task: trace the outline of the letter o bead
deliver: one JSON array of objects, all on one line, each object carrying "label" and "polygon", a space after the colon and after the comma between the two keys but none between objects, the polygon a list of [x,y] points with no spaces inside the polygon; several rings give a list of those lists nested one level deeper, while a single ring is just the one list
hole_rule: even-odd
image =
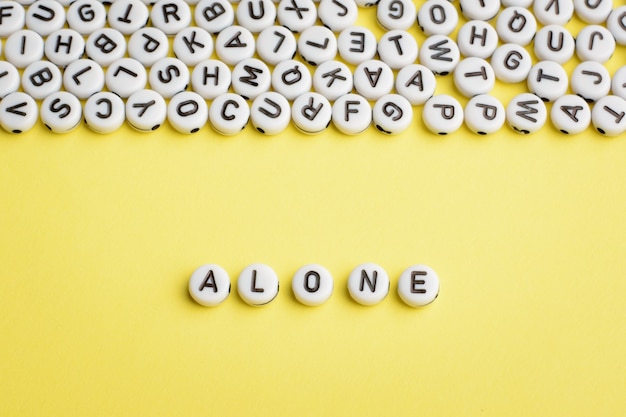
[{"label": "letter o bead", "polygon": [[317,306],[322,304],[328,300],[332,294],[334,285],[332,276],[328,270],[321,265],[313,264],[309,264],[300,268],[295,274],[292,281],[292,288],[295,298],[304,305],[311,306]]},{"label": "letter o bead", "polygon": [[375,305],[382,301],[388,295],[390,283],[387,272],[379,265],[372,263],[366,263],[358,266],[352,271],[348,279],[348,290],[352,298],[361,305]]},{"label": "letter o bead", "polygon": [[261,306],[270,303],[277,295],[279,291],[279,281],[277,276],[273,269],[267,265],[258,263],[250,265],[243,270],[239,276],[237,284],[240,297],[248,304],[254,306]]},{"label": "letter o bead", "polygon": [[188,290],[191,297],[199,304],[205,306],[215,306],[221,304],[229,295],[231,286],[228,274],[223,268],[215,264],[207,264],[199,267],[191,275],[188,286]]},{"label": "letter o bead", "polygon": [[397,288],[400,298],[408,305],[412,307],[421,307],[430,304],[437,298],[439,291],[439,278],[435,271],[425,265],[413,265],[405,270],[400,277]]}]

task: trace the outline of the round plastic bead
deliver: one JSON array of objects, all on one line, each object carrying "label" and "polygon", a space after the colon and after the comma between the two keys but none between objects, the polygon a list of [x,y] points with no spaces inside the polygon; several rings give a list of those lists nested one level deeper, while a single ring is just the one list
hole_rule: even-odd
[{"label": "round plastic bead", "polygon": [[22,73],[22,85],[23,91],[30,95],[37,100],[40,100],[51,94],[60,90],[62,86],[62,74],[59,68],[49,61],[38,61],[29,65]]},{"label": "round plastic bead", "polygon": [[234,10],[232,4],[227,0],[202,0],[195,5],[194,18],[195,24],[210,33],[214,34],[219,33],[228,27],[233,25],[235,16]]},{"label": "round plastic bead", "polygon": [[332,107],[332,121],[335,127],[341,132],[348,135],[356,135],[365,131],[370,125],[372,121],[372,110],[368,101],[362,96],[355,94],[347,94],[338,98],[334,103]]},{"label": "round plastic bead", "polygon": [[626,65],[621,67],[616,71],[611,79],[611,90],[612,94],[620,97],[626,100]]},{"label": "round plastic bead", "polygon": [[615,40],[609,30],[602,26],[596,25],[587,25],[578,34],[576,38],[576,54],[581,61],[595,61],[603,63],[609,60],[615,51],[616,45]]},{"label": "round plastic bead", "polygon": [[144,132],[149,132],[157,129],[166,121],[167,107],[166,102],[160,94],[153,90],[143,89],[132,94],[127,100],[125,110],[127,120],[130,126],[139,131]]},{"label": "round plastic bead", "polygon": [[171,126],[177,131],[184,134],[191,134],[197,132],[206,125],[208,118],[208,107],[206,102],[201,96],[196,93],[188,91],[185,91],[175,94],[168,103],[167,112],[167,118]]},{"label": "round plastic bead", "polygon": [[58,133],[66,133],[71,131],[79,125],[82,118],[82,108],[79,99],[70,93],[63,91],[57,91],[47,96],[43,101],[41,105],[41,117],[42,121],[47,128],[53,132]]},{"label": "round plastic bead", "polygon": [[252,100],[260,94],[269,90],[272,82],[272,76],[268,67],[263,61],[255,58],[251,58],[239,62],[234,68],[232,72],[232,85],[234,92],[240,95],[245,99]]},{"label": "round plastic bead", "polygon": [[124,57],[126,50],[126,41],[124,35],[117,30],[110,28],[103,28],[93,32],[87,39],[85,49],[87,56],[99,64],[103,67],[107,67],[117,60]]},{"label": "round plastic bead", "polygon": [[72,2],[67,11],[66,18],[69,27],[82,35],[89,35],[94,31],[102,28],[105,26],[107,18],[107,13],[103,4],[103,3],[97,0],[79,0]]},{"label": "round plastic bead", "polygon": [[626,100],[620,97],[613,95],[609,95],[598,100],[593,107],[591,116],[591,120],[595,129],[600,133],[607,136],[616,136],[622,134],[626,129]]},{"label": "round plastic bead", "polygon": [[528,90],[536,95],[545,101],[553,101],[562,96],[567,92],[568,84],[568,77],[566,72],[562,66],[557,63],[550,61],[541,61],[533,66],[528,76],[527,82]]},{"label": "round plastic bead", "polygon": [[378,44],[378,52],[380,59],[393,69],[399,69],[405,66],[415,63],[418,56],[418,47],[417,42],[413,36],[407,32],[402,30],[392,30],[385,33],[381,38]]},{"label": "round plastic bead", "polygon": [[550,60],[564,65],[574,55],[575,47],[575,41],[573,37],[563,26],[555,25],[548,25],[539,30],[536,35],[534,41],[534,53],[539,60]]},{"label": "round plastic bead", "polygon": [[63,85],[66,91],[71,93],[80,99],[86,99],[90,96],[102,90],[105,84],[105,74],[102,68],[94,61],[87,59],[80,59],[73,62],[66,67],[63,74]]},{"label": "round plastic bead", "polygon": [[157,61],[167,56],[169,51],[169,42],[166,34],[157,28],[151,27],[145,27],[135,32],[130,36],[127,48],[129,57],[136,60],[146,67],[150,67]]},{"label": "round plastic bead", "polygon": [[350,64],[357,65],[363,62],[374,58],[377,51],[377,41],[375,36],[368,28],[356,26],[352,26],[343,30],[339,35],[337,42],[339,54],[343,60]]},{"label": "round plastic bead", "polygon": [[493,26],[486,22],[474,20],[465,23],[459,30],[457,34],[457,44],[462,55],[466,57],[477,57],[485,59],[489,58],[497,48],[499,39],[497,32]]},{"label": "round plastic bead", "polygon": [[0,1],[0,9],[2,16],[0,27],[0,38],[4,38],[10,36],[10,35],[23,29],[25,24],[25,11],[23,6],[15,1],[8,0]]},{"label": "round plastic bead", "polygon": [[608,29],[611,33],[615,39],[617,44],[622,45],[626,45],[626,5],[618,7],[611,12],[607,20],[606,25]]},{"label": "round plastic bead", "polygon": [[473,132],[480,135],[492,134],[498,132],[506,121],[505,109],[501,102],[496,98],[490,95],[482,94],[473,97],[469,100],[464,109],[464,118],[466,126]]},{"label": "round plastic bead", "polygon": [[466,97],[472,97],[476,95],[489,93],[495,85],[496,80],[494,70],[488,62],[480,58],[470,57],[460,61],[456,68],[453,76],[455,86],[460,93]]},{"label": "round plastic bead", "polygon": [[321,0],[318,6],[318,16],[322,24],[334,32],[339,32],[355,24],[358,16],[358,8],[354,0]]},{"label": "round plastic bead", "polygon": [[591,111],[586,101],[582,98],[576,95],[564,95],[556,100],[553,104],[550,115],[554,127],[562,133],[567,134],[577,134],[586,130],[590,123],[591,119]]},{"label": "round plastic bead", "polygon": [[10,94],[15,92],[19,89],[20,85],[20,76],[19,72],[15,66],[10,63],[6,61],[0,61],[0,99]]},{"label": "round plastic bead", "polygon": [[126,35],[129,35],[146,26],[150,16],[150,12],[146,4],[139,0],[116,0],[112,2],[107,14],[107,20],[110,27]]},{"label": "round plastic bead", "polygon": [[85,122],[90,129],[98,133],[105,134],[112,133],[121,127],[126,120],[125,113],[125,106],[123,100],[117,95],[111,92],[99,92],[89,97],[86,102],[83,110]]},{"label": "round plastic bead", "polygon": [[145,88],[148,78],[146,70],[140,62],[131,58],[122,58],[111,64],[107,70],[105,76],[105,82],[108,90],[118,95],[123,98],[127,98],[134,93]]},{"label": "round plastic bead", "polygon": [[537,29],[537,25],[534,15],[528,10],[521,7],[510,7],[503,10],[499,15],[496,22],[496,29],[499,36],[503,43],[515,43],[524,46],[528,45],[535,36]]},{"label": "round plastic bead", "polygon": [[373,109],[373,122],[378,131],[383,133],[393,135],[398,134],[406,130],[412,122],[413,118],[413,109],[410,102],[402,96],[397,94],[386,94],[375,102]]},{"label": "round plastic bead", "polygon": [[191,74],[191,82],[192,90],[206,99],[213,99],[220,95],[227,93],[231,83],[231,72],[228,66],[221,61],[211,59],[202,62],[195,66]]},{"label": "round plastic bead", "polygon": [[216,38],[215,47],[215,51],[219,59],[230,65],[235,65],[239,62],[245,59],[250,58],[255,54],[255,40],[251,32],[247,29],[241,26],[229,26],[220,32]]},{"label": "round plastic bead", "polygon": [[297,50],[297,42],[293,33],[285,27],[279,26],[271,26],[260,33],[257,38],[256,46],[259,57],[265,62],[270,65],[276,65],[283,61],[294,58]]},{"label": "round plastic bead", "polygon": [[333,60],[337,53],[337,39],[331,30],[322,26],[314,26],[307,29],[301,33],[297,43],[299,52],[301,56],[305,61],[314,66],[318,65],[326,61]]},{"label": "round plastic bead", "polygon": [[279,281],[277,276],[273,269],[267,265],[263,264],[252,264],[245,268],[238,277],[237,286],[240,297],[248,304],[252,306],[260,306],[268,304],[278,295],[279,289]]},{"label": "round plastic bead", "polygon": [[352,91],[354,85],[352,72],[348,66],[339,61],[326,61],[317,67],[313,76],[313,86],[315,91],[321,94],[330,101],[334,101],[339,97]]},{"label": "round plastic bead", "polygon": [[148,81],[151,88],[167,99],[182,91],[186,90],[190,82],[190,76],[188,67],[179,59],[170,57],[166,57],[154,63],[151,68],[148,77]]},{"label": "round plastic bead", "polygon": [[611,86],[611,78],[607,69],[600,63],[592,61],[586,61],[579,64],[573,71],[571,77],[571,88],[573,92],[588,102],[594,102],[609,94]]},{"label": "round plastic bead", "polygon": [[389,30],[399,29],[400,30],[408,30],[414,23],[417,12],[415,4],[410,0],[380,0],[377,5],[377,21],[384,29]]},{"label": "round plastic bead", "polygon": [[428,0],[421,5],[417,15],[417,24],[426,35],[429,36],[437,34],[442,35],[448,35],[456,29],[459,19],[457,11],[451,2],[444,0]]},{"label": "round plastic bead", "polygon": [[574,10],[573,0],[534,0],[533,5],[533,14],[537,20],[544,26],[551,25],[558,25],[565,26],[570,21],[573,16]]},{"label": "round plastic bead", "polygon": [[460,53],[457,44],[450,38],[444,35],[434,35],[427,38],[423,43],[420,49],[419,56],[420,63],[425,66],[438,75],[447,75],[454,70],[460,59]]},{"label": "round plastic bead", "polygon": [[354,72],[354,86],[357,92],[368,100],[376,100],[384,95],[390,93],[394,85],[394,78],[393,73],[390,67],[382,61],[374,60],[368,60],[358,65]]},{"label": "round plastic bead", "polygon": [[295,273],[292,282],[292,290],[296,299],[303,304],[309,306],[318,306],[326,302],[332,296],[334,283],[332,276],[328,270],[322,266],[317,264],[310,264],[302,267]]},{"label": "round plastic bead", "polygon": [[245,128],[250,117],[250,109],[246,101],[239,95],[231,93],[226,93],[215,98],[209,108],[209,120],[214,129],[219,133],[223,135],[233,135],[238,133]]},{"label": "round plastic bead", "polygon": [[380,303],[389,293],[390,283],[387,272],[379,265],[372,263],[366,263],[358,266],[350,273],[348,280],[348,290],[351,296],[357,303],[368,306]]},{"label": "round plastic bead", "polygon": [[547,118],[547,112],[545,104],[540,98],[533,94],[529,93],[523,93],[514,97],[509,103],[506,108],[506,119],[509,126],[515,131],[521,134],[531,134],[541,129],[545,123]]},{"label": "round plastic bead", "polygon": [[238,24],[244,27],[253,33],[258,33],[270,26],[274,25],[277,14],[276,7],[271,0],[241,0],[235,12],[236,17]]},{"label": "round plastic bead", "polygon": [[6,60],[18,68],[24,68],[31,64],[41,60],[44,55],[44,41],[42,37],[34,31],[28,29],[24,29],[13,33],[6,39],[4,47],[4,54]]},{"label": "round plastic bead", "polygon": [[400,297],[406,304],[412,307],[423,307],[433,302],[438,296],[440,286],[438,276],[434,270],[425,265],[418,264],[407,268],[401,275],[398,282],[397,292]]},{"label": "round plastic bead", "polygon": [[201,266],[194,271],[191,276],[189,281],[188,288],[189,293],[193,300],[199,304],[205,306],[216,306],[222,303],[229,296],[231,287],[230,279],[228,274],[221,266],[214,264],[208,264]]},{"label": "round plastic bead", "polygon": [[301,95],[294,100],[292,106],[291,113],[294,124],[301,132],[308,134],[318,134],[325,130],[330,125],[332,114],[332,108],[329,101],[325,97],[318,93],[310,92]]},{"label": "round plastic bead", "polygon": [[3,97],[0,103],[0,125],[8,132],[19,134],[30,130],[36,123],[38,119],[38,106],[34,99],[28,94],[21,92],[13,92]]},{"label": "round plastic bead", "polygon": [[588,24],[600,24],[605,22],[613,9],[613,0],[573,0],[574,10],[577,16],[584,22]]},{"label": "round plastic bead", "polygon": [[258,132],[268,135],[275,135],[285,131],[291,120],[291,114],[289,102],[284,96],[276,92],[265,92],[255,98],[251,106],[250,115],[252,124]]},{"label": "round plastic bead", "polygon": [[152,25],[162,31],[167,35],[174,35],[191,25],[192,17],[190,7],[184,0],[158,0],[152,7],[150,11],[150,20]]},{"label": "round plastic bead", "polygon": [[64,67],[77,60],[83,56],[85,49],[85,42],[82,36],[77,32],[71,29],[61,29],[54,32],[47,37],[44,44],[44,52],[47,59],[60,67]]},{"label": "round plastic bead", "polygon": [[526,49],[519,45],[515,44],[504,44],[496,49],[493,54],[490,61],[497,79],[506,83],[517,83],[526,80],[532,67],[532,58]]},{"label": "round plastic bead", "polygon": [[286,60],[276,65],[271,75],[271,84],[274,90],[282,95],[288,100],[293,100],[300,95],[310,91],[312,84],[312,78],[308,68],[302,63],[296,60]]},{"label": "round plastic bead", "polygon": [[317,10],[313,0],[281,0],[279,3],[277,12],[278,22],[291,31],[297,33],[315,25],[317,18]]},{"label": "round plastic bead", "polygon": [[425,103],[422,114],[423,121],[428,130],[439,135],[445,135],[456,132],[462,126],[464,119],[464,115],[462,106],[454,97],[443,94],[434,96]]},{"label": "round plastic bead", "polygon": [[27,28],[36,32],[40,35],[44,37],[62,28],[65,23],[65,9],[58,1],[52,0],[38,0],[28,7],[25,17],[25,23]]},{"label": "round plastic bead", "polygon": [[495,17],[500,10],[501,5],[500,0],[459,0],[461,13],[469,20],[473,20],[490,21]]},{"label": "round plastic bead", "polygon": [[177,33],[173,42],[173,49],[174,55],[186,65],[192,67],[196,65],[202,61],[210,58],[213,51],[213,40],[210,34],[203,29],[196,27],[187,27]]},{"label": "round plastic bead", "polygon": [[414,64],[403,67],[397,74],[395,81],[395,88],[397,93],[405,97],[413,105],[419,105],[424,104],[427,100],[433,96],[436,88],[436,78],[432,71],[424,66],[419,64]]}]

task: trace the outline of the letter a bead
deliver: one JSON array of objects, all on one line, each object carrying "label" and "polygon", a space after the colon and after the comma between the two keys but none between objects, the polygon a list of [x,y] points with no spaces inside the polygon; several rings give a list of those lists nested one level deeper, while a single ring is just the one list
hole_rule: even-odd
[{"label": "letter a bead", "polygon": [[224,269],[217,265],[213,264],[208,264],[199,267],[194,271],[189,280],[188,289],[190,296],[199,304],[206,306],[216,306],[223,302],[229,295],[231,286],[228,274]]}]

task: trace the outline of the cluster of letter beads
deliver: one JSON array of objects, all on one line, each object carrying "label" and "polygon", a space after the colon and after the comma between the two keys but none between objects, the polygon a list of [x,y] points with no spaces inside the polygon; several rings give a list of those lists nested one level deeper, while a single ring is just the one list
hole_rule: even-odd
[{"label": "cluster of letter beads", "polygon": [[[16,134],[32,128],[39,119],[53,132],[69,132],[83,120],[94,132],[113,132],[126,122],[138,131],[156,130],[167,120],[176,131],[193,134],[209,124],[222,135],[238,134],[250,121],[255,129],[266,134],[278,134],[291,122],[300,130],[311,135],[325,130],[332,122],[343,134],[358,134],[373,124],[381,133],[397,134],[411,126],[415,106],[422,106],[422,117],[425,127],[437,134],[451,134],[465,123],[470,130],[483,135],[496,132],[506,123],[519,133],[531,133],[540,129],[549,117],[556,128],[563,133],[579,133],[592,124],[601,134],[616,135],[626,130],[626,66],[610,75],[604,65],[613,55],[617,45],[626,45],[626,6],[613,7],[613,0],[458,0],[458,4],[443,0],[420,1],[419,7],[411,0],[279,0],[113,0],[0,0],[0,99],[0,126]],[[515,97],[505,107],[491,92],[496,83],[525,83],[528,92]],[[376,7],[376,19],[385,32],[379,39],[366,27],[356,26],[360,7]],[[437,79],[449,74],[459,95],[436,94]],[[575,16],[586,25],[574,36],[564,26]],[[580,63],[569,75],[562,66],[575,55]],[[410,30],[421,30],[425,36],[420,46]]]},{"label": "cluster of letter beads", "polygon": [[[383,268],[373,263],[367,263],[358,266],[349,274],[347,286],[351,297],[361,305],[376,305],[389,294],[390,284],[389,276]],[[277,296],[279,289],[279,279],[272,268],[264,264],[251,264],[240,273],[237,282],[238,295],[248,304],[254,306],[261,306],[269,303]],[[323,266],[316,264],[308,264],[299,269],[294,275],[292,281],[292,288],[295,298],[303,304],[310,306],[320,306],[332,296],[334,285],[332,275]],[[421,307],[431,303],[437,297],[439,290],[439,280],[435,271],[424,265],[413,265],[402,273],[397,284],[397,290],[400,297],[408,306]],[[215,306],[223,302],[230,293],[230,279],[226,271],[218,265],[208,264],[196,269],[189,280],[188,290],[194,300],[203,306]]]}]

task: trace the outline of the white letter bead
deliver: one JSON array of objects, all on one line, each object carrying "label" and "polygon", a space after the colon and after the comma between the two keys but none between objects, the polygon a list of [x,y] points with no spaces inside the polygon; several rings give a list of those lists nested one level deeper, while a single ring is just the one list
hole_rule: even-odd
[{"label": "white letter bead", "polygon": [[412,307],[421,307],[430,304],[437,298],[439,291],[439,279],[437,274],[429,267],[425,265],[413,265],[405,270],[399,278],[397,290],[400,297],[406,304]]},{"label": "white letter bead", "polygon": [[612,95],[609,95],[598,100],[593,107],[591,118],[593,124],[596,130],[603,135],[612,136],[616,136],[622,134],[626,129],[626,100],[620,97]]},{"label": "white letter bead", "polygon": [[133,33],[128,42],[128,53],[130,57],[136,60],[146,67],[150,67],[158,60],[166,57],[169,51],[169,44],[167,35],[157,28],[151,27],[145,27]]},{"label": "white letter bead", "polygon": [[210,59],[202,62],[195,66],[191,75],[191,83],[193,91],[199,94],[206,99],[213,99],[220,95],[227,93],[231,83],[231,72],[228,66],[222,61]]},{"label": "white letter bead", "polygon": [[521,7],[510,7],[503,10],[498,17],[496,24],[496,29],[499,36],[503,43],[515,43],[524,46],[528,45],[534,37],[537,29],[537,24],[535,18],[529,10]]},{"label": "white letter bead", "polygon": [[150,19],[153,26],[161,30],[167,35],[174,35],[190,25],[192,17],[189,5],[184,0],[158,0],[152,7],[150,13]]},{"label": "white letter bead", "polygon": [[442,94],[434,96],[425,103],[422,114],[423,121],[426,127],[432,132],[439,135],[444,135],[452,133],[458,130],[463,123],[464,118],[463,109],[460,103],[452,96]]},{"label": "white letter bead", "polygon": [[279,23],[291,31],[297,33],[315,25],[317,18],[317,10],[313,0],[281,0],[278,6],[277,15]]},{"label": "white letter bead", "polygon": [[80,101],[73,94],[63,91],[57,91],[47,96],[43,101],[41,105],[41,119],[45,126],[50,130],[56,133],[65,133],[69,132],[78,126],[82,117],[82,109]]},{"label": "white letter bead", "polygon": [[277,276],[273,269],[267,265],[263,264],[252,264],[245,268],[239,276],[237,283],[239,296],[247,303],[252,306],[261,306],[270,303],[277,295],[279,291],[279,281]]},{"label": "white letter bead", "polygon": [[473,132],[480,135],[484,135],[496,133],[503,125],[506,119],[505,109],[501,102],[496,98],[489,95],[483,94],[472,97],[467,104],[464,110],[465,125]]},{"label": "white letter bead", "polygon": [[368,101],[360,95],[354,94],[347,94],[338,98],[334,103],[332,107],[332,120],[335,127],[341,132],[348,135],[356,135],[366,130],[370,125],[372,121],[372,110]]},{"label": "white letter bead", "polygon": [[378,52],[380,59],[393,69],[399,69],[405,66],[415,63],[418,56],[418,47],[417,42],[413,36],[407,32],[402,30],[392,30],[385,33],[381,38],[378,44]]},{"label": "white letter bead", "polygon": [[354,0],[321,0],[318,6],[318,16],[323,25],[327,27],[334,32],[340,32],[346,28],[352,26],[356,22],[358,15],[358,8]]},{"label": "white letter bead", "polygon": [[522,134],[530,134],[539,130],[545,124],[547,117],[547,111],[544,102],[535,95],[530,93],[523,93],[513,98],[509,103],[506,109],[506,116],[508,125],[515,131]]},{"label": "white letter bead", "polygon": [[63,74],[63,85],[66,91],[71,93],[80,99],[86,99],[93,94],[100,92],[103,88],[105,84],[105,74],[102,68],[94,61],[87,59],[80,59],[73,62],[66,67]]},{"label": "white letter bead", "polygon": [[496,49],[493,54],[490,61],[497,79],[506,83],[517,83],[526,80],[532,67],[532,58],[526,49],[519,45],[515,44],[504,44]]},{"label": "white letter bead", "polygon": [[376,101],[373,110],[373,122],[375,126],[380,132],[392,135],[401,133],[409,127],[413,119],[413,109],[410,102],[402,96],[397,94],[387,94]]},{"label": "white letter bead", "polygon": [[614,74],[611,80],[611,90],[612,94],[620,97],[626,100],[626,65],[619,68]]},{"label": "white letter bead", "polygon": [[376,100],[386,94],[390,93],[394,85],[394,77],[391,68],[384,62],[376,60],[368,60],[358,65],[354,72],[354,86],[357,92],[368,100]]},{"label": "white letter bead", "polygon": [[442,35],[448,35],[453,32],[458,24],[458,14],[456,9],[451,2],[444,0],[428,0],[421,5],[417,17],[417,24],[425,34],[429,36],[437,34]]},{"label": "white letter bead", "polygon": [[154,63],[151,68],[148,76],[148,80],[151,88],[167,99],[172,97],[176,94],[186,89],[190,82],[190,76],[188,67],[183,62],[178,59],[170,57],[166,57]]},{"label": "white letter bead", "polygon": [[118,95],[123,98],[127,98],[134,93],[145,88],[148,78],[145,67],[137,60],[130,58],[122,58],[112,63],[107,70],[105,76],[105,82],[108,90]]},{"label": "white letter bead", "polygon": [[351,92],[354,85],[352,72],[348,66],[339,61],[326,61],[317,67],[313,76],[313,84],[315,91],[323,95],[330,101],[335,101],[338,97]]},{"label": "white letter bead", "polygon": [[235,14],[231,3],[227,0],[201,0],[195,7],[194,16],[196,24],[210,33],[215,34],[220,32],[233,24]]},{"label": "white letter bead", "polygon": [[583,132],[589,126],[591,119],[591,111],[586,101],[582,98],[576,95],[564,95],[556,100],[553,104],[550,115],[554,127],[562,133],[567,134],[575,134]]},{"label": "white letter bead", "polygon": [[432,70],[436,75],[447,75],[454,70],[460,59],[460,53],[457,44],[450,38],[444,35],[434,35],[427,38],[422,45],[419,53],[419,57],[421,64]]},{"label": "white letter bead", "polygon": [[574,12],[573,0],[534,0],[533,5],[533,13],[536,19],[543,25],[564,25],[571,20]]},{"label": "white letter bead", "polygon": [[58,1],[52,0],[38,0],[27,8],[25,19],[26,27],[36,32],[42,36],[46,36],[62,28],[65,23],[65,9]]},{"label": "white letter bead", "polygon": [[539,30],[536,35],[534,41],[534,53],[539,60],[550,60],[564,65],[573,55],[575,50],[575,40],[568,30],[559,25],[548,25]]},{"label": "white letter bead", "polygon": [[372,263],[366,263],[358,266],[350,273],[348,280],[348,289],[351,296],[354,300],[360,304],[368,306],[378,304],[386,297],[389,292],[390,282],[387,272],[379,265]]},{"label": "white letter bead", "polygon": [[609,60],[615,51],[616,45],[615,39],[608,29],[602,26],[596,25],[587,25],[578,34],[576,38],[576,53],[581,61],[595,61],[603,63]]},{"label": "white letter bead", "polygon": [[334,284],[332,276],[328,270],[320,265],[314,264],[310,264],[302,267],[295,273],[292,282],[292,288],[295,298],[300,302],[308,306],[319,306],[328,300],[332,294]]},{"label": "white letter bead", "polygon": [[270,65],[276,65],[283,61],[295,58],[297,43],[294,34],[289,30],[282,26],[271,26],[260,33],[257,38],[256,46],[259,57],[265,62]]},{"label": "white letter bead", "polygon": [[47,59],[55,64],[59,66],[64,67],[81,58],[85,50],[85,42],[81,34],[71,29],[61,29],[52,33],[46,38],[44,46],[44,52]]},{"label": "white letter bead", "polygon": [[125,111],[127,120],[130,126],[139,131],[144,132],[152,131],[157,129],[162,125],[166,118],[167,110],[167,106],[163,97],[155,91],[144,89],[134,93],[127,99]]},{"label": "white letter bead", "polygon": [[31,64],[40,60],[44,55],[44,41],[42,37],[34,31],[28,29],[24,29],[13,33],[6,39],[4,47],[4,52],[6,60],[18,68],[24,68]]},{"label": "white letter bead", "polygon": [[[86,42],[85,50],[88,57],[95,61],[103,67],[107,67],[117,60],[124,57],[126,50],[126,41],[123,34],[117,30],[110,28],[103,28],[90,34]],[[114,5],[119,3],[117,1]]]},{"label": "white letter bead", "polygon": [[282,95],[288,100],[293,100],[300,95],[310,91],[312,84],[312,78],[309,69],[301,62],[294,60],[288,59],[276,65],[271,75],[271,84],[274,90]]},{"label": "white letter bead", "polygon": [[239,62],[234,68],[232,72],[232,85],[234,92],[240,95],[247,100],[252,100],[260,94],[269,90],[271,85],[272,78],[268,66],[261,60],[255,58],[251,58]]},{"label": "white letter bead", "polygon": [[325,130],[330,125],[332,114],[332,108],[329,101],[325,97],[318,93],[310,92],[301,95],[295,99],[292,105],[292,119],[296,127],[305,134],[318,134]]},{"label": "white letter bead", "polygon": [[38,109],[37,104],[33,98],[25,93],[19,92],[14,92],[1,99],[0,103],[0,125],[7,131],[13,133],[20,133],[28,131],[34,126],[38,119]]},{"label": "white letter bead", "polygon": [[586,61],[579,64],[572,73],[571,80],[571,87],[573,92],[580,96],[588,102],[593,102],[609,94],[611,83],[611,79],[608,70],[600,63],[593,61]]},{"label": "white letter bead", "polygon": [[128,36],[146,25],[150,16],[149,10],[146,4],[139,0],[115,0],[111,5],[107,14],[107,20],[110,27]]},{"label": "white letter bead", "polygon": [[244,27],[253,33],[258,33],[274,24],[276,19],[277,14],[276,7],[271,0],[241,0],[235,12],[238,24]]},{"label": "white letter bead", "polygon": [[9,36],[13,33],[23,29],[25,22],[25,11],[22,5],[14,1],[8,0],[0,1],[0,14],[3,16],[0,24],[0,37],[4,38]]},{"label": "white letter bead", "polygon": [[488,21],[494,18],[500,10],[500,0],[460,0],[460,9],[464,16],[469,20],[475,20]]},{"label": "white letter bead", "polygon": [[120,128],[126,119],[125,114],[125,106],[123,100],[117,95],[111,92],[99,92],[89,97],[86,102],[83,110],[85,122],[90,129],[98,133],[105,134],[113,132]]},{"label": "white letter bead", "polygon": [[613,10],[609,16],[606,24],[608,29],[612,34],[615,39],[617,44],[622,45],[626,45],[626,6],[620,6]]},{"label": "white letter bead", "polygon": [[419,64],[414,64],[403,67],[397,74],[395,81],[395,88],[397,93],[405,97],[413,105],[419,105],[424,104],[427,100],[433,96],[436,88],[436,78],[433,72],[424,66]]},{"label": "white letter bead", "polygon": [[545,101],[553,101],[562,96],[567,92],[568,84],[568,77],[566,72],[562,66],[555,62],[551,61],[541,61],[532,67],[527,80],[528,90],[538,96]]},{"label": "white letter bead", "polygon": [[22,73],[22,87],[25,92],[37,100],[40,100],[51,94],[60,90],[62,86],[62,75],[60,69],[55,65],[48,61],[38,61],[29,65]]},{"label": "white letter bead", "polygon": [[577,16],[584,22],[590,24],[600,24],[605,22],[613,9],[613,0],[574,0],[574,9]]},{"label": "white letter bead", "polygon": [[323,62],[334,59],[337,53],[337,39],[331,30],[322,26],[312,26],[301,33],[297,43],[298,47],[298,51],[303,59],[310,64],[314,66],[321,64]]},{"label": "white letter bead", "polygon": [[209,108],[209,120],[216,131],[224,135],[233,135],[238,133],[244,129],[250,117],[250,109],[246,101],[240,95],[231,93],[226,93],[215,98]]},{"label": "white letter bead", "polygon": [[184,134],[191,134],[197,132],[206,125],[208,118],[208,107],[206,102],[201,96],[194,92],[184,91],[173,96],[169,102],[167,110],[167,118],[171,126],[177,131]]},{"label": "white letter bead", "polygon": [[488,62],[480,58],[470,57],[460,61],[455,70],[453,75],[456,88],[466,97],[472,97],[476,95],[489,93],[493,88],[495,84],[495,77],[494,70]]},{"label": "white letter bead", "polygon": [[194,66],[204,60],[209,59],[213,51],[213,41],[210,34],[205,30],[198,27],[187,27],[177,33],[174,39],[173,46],[173,51],[176,57],[182,61],[186,66]]},{"label": "white letter bead", "polygon": [[107,14],[103,3],[97,0],[78,0],[70,4],[67,12],[66,19],[69,27],[82,35],[89,35],[95,30],[103,28],[106,24]]},{"label": "white letter bead", "polygon": [[414,24],[417,11],[414,3],[410,0],[380,0],[377,5],[377,21],[385,30],[395,30],[393,29],[407,30]]},{"label": "white letter bead", "polygon": [[474,20],[465,23],[459,30],[457,37],[457,43],[461,54],[466,57],[477,57],[485,59],[489,58],[497,48],[499,39],[497,32],[493,26],[488,23],[483,21]]},{"label": "white letter bead", "polygon": [[251,32],[247,29],[241,26],[229,26],[220,32],[216,38],[215,47],[215,51],[220,60],[224,61],[227,65],[235,65],[239,62],[245,59],[250,58],[255,54],[255,40]]},{"label": "white letter bead", "polygon": [[377,41],[375,36],[368,28],[364,27],[353,26],[343,30],[337,39],[339,55],[349,64],[357,65],[367,60],[373,59],[377,51]]},{"label": "white letter bead", "polygon": [[230,293],[231,283],[227,272],[222,268],[215,264],[208,264],[199,267],[194,271],[189,280],[188,289],[190,296],[199,304],[205,306],[215,306],[220,304],[227,298]]},{"label": "white letter bead", "polygon": [[0,61],[0,99],[1,99],[9,94],[16,92],[19,88],[20,84],[20,75],[16,67],[10,63],[6,61]]},{"label": "white letter bead", "polygon": [[269,135],[275,135],[280,133],[286,129],[291,119],[291,113],[288,100],[283,96],[276,92],[265,92],[255,98],[251,106],[250,115],[252,123],[255,129],[261,133]]}]

